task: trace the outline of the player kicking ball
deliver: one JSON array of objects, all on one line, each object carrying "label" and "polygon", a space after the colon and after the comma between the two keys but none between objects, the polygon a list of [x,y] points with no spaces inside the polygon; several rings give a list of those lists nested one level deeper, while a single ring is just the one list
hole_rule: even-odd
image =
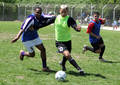
[{"label": "player kicking ball", "polygon": [[81,28],[81,27],[77,25],[75,21],[72,17],[68,16],[68,9],[67,5],[61,5],[60,10],[60,15],[57,16],[55,22],[55,34],[56,42],[56,46],[58,49],[59,53],[63,54],[63,59],[61,63],[62,69],[64,71],[66,71],[66,69],[65,65],[67,60],[69,61],[71,65],[72,65],[77,69],[80,74],[80,75],[84,75],[84,71],[83,71],[72,57],[70,53],[71,53],[71,48],[72,50],[71,45],[71,31],[70,33],[71,28],[69,27],[71,27],[77,31],[80,32]]},{"label": "player kicking ball", "polygon": [[87,32],[89,35],[89,40],[92,46],[93,47],[91,47],[84,45],[83,49],[83,53],[86,53],[84,52],[88,50],[95,53],[98,53],[99,55],[99,60],[105,62],[104,57],[103,59],[104,50],[105,52],[105,47],[104,42],[100,34],[100,30],[101,24],[104,24],[105,23],[105,19],[103,19],[99,18],[99,14],[100,16],[99,12],[94,12],[93,15],[94,19],[90,21],[89,26],[88,24]]}]

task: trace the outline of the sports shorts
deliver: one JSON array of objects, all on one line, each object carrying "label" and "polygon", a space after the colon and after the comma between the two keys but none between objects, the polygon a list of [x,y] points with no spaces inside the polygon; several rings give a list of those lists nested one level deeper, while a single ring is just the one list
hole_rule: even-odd
[{"label": "sports shorts", "polygon": [[36,39],[24,42],[23,43],[29,53],[32,53],[34,50],[34,46],[42,44],[42,40],[38,37]]},{"label": "sports shorts", "polygon": [[68,50],[70,53],[72,48],[71,47],[71,40],[69,41],[64,42],[58,41],[56,41],[56,46],[58,50],[59,53],[62,53],[66,50]]},{"label": "sports shorts", "polygon": [[102,38],[100,38],[98,42],[94,43],[91,43],[92,47],[94,48],[94,52],[99,49],[101,44],[104,44],[104,42]]}]

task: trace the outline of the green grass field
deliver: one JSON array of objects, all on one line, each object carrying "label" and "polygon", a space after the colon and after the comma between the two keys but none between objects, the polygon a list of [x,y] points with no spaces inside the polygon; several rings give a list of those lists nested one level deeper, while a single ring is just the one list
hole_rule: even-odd
[{"label": "green grass field", "polygon": [[33,58],[29,58],[25,57],[23,62],[18,59],[19,50],[22,49],[26,50],[22,44],[20,40],[13,44],[10,43],[11,39],[18,33],[21,23],[19,22],[0,22],[0,85],[120,85],[120,49],[119,45],[120,43],[120,32],[113,31],[109,31],[101,30],[101,34],[104,40],[106,47],[104,58],[111,62],[104,63],[99,61],[98,58],[98,54],[90,53],[92,52],[87,52],[84,54],[82,54],[82,48],[84,44],[90,45],[88,39],[88,34],[84,33],[87,31],[84,28],[80,33],[73,30],[72,31],[72,55],[79,65],[83,68],[86,73],[86,75],[84,76],[80,76],[76,69],[71,65],[70,65],[68,61],[66,66],[67,68],[66,74],[67,72],[67,77],[65,82],[59,82],[55,80],[55,73],[61,69],[59,62],[62,58],[62,55],[56,53],[57,50],[55,46],[54,33],[54,26],[49,26],[45,28],[43,28],[39,30],[39,34],[41,38],[42,39],[47,52],[47,60],[48,66],[54,71],[52,72],[42,72],[41,69],[42,68],[40,55],[37,49],[35,49],[37,55]]}]

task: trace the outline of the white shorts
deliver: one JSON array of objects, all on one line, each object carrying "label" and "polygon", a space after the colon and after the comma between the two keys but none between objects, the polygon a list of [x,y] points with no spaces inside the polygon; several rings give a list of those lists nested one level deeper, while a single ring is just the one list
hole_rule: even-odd
[{"label": "white shorts", "polygon": [[36,39],[24,42],[23,43],[26,48],[30,54],[31,53],[35,50],[34,49],[33,46],[34,48],[34,46],[42,44],[42,41],[39,37],[37,38]]}]

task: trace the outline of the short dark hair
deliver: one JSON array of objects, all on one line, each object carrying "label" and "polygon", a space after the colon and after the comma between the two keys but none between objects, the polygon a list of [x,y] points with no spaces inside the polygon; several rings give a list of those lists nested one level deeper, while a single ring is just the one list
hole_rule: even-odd
[{"label": "short dark hair", "polygon": [[93,12],[93,16],[95,14],[100,15],[100,13],[98,12]]},{"label": "short dark hair", "polygon": [[35,12],[36,9],[40,9],[42,12],[42,8],[40,7],[35,7],[34,10]]}]

